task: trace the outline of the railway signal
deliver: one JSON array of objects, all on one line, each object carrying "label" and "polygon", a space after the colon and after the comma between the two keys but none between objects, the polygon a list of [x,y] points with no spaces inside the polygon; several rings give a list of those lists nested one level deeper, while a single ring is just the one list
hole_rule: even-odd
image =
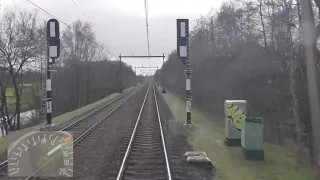
[{"label": "railway signal", "polygon": [[59,22],[55,19],[50,19],[47,23],[46,31],[47,53],[48,59],[47,66],[47,70],[46,91],[47,95],[46,104],[46,109],[47,125],[51,125],[52,121],[52,97],[51,78],[51,74],[50,65],[56,64],[55,63],[55,59],[57,59],[60,55],[60,37]]},{"label": "railway signal", "polygon": [[178,55],[186,66],[186,71],[185,69],[186,77],[186,105],[187,119],[186,124],[192,124],[191,117],[191,107],[192,103],[191,86],[191,75],[192,71],[191,66],[191,62],[189,56],[189,20],[187,19],[177,19],[177,51]]},{"label": "railway signal", "polygon": [[186,64],[186,61],[188,57],[189,39],[189,28],[188,19],[177,19],[177,48],[178,56],[182,59],[184,64]]},{"label": "railway signal", "polygon": [[60,55],[60,37],[59,26],[59,22],[55,19],[50,19],[47,23],[46,35],[47,37],[47,44],[49,60],[49,64],[52,65],[55,63],[55,59],[59,57]]}]

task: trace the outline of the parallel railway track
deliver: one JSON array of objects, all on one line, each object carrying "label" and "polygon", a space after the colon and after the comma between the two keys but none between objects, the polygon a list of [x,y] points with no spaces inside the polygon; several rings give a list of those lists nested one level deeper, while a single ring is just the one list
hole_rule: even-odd
[{"label": "parallel railway track", "polygon": [[[143,89],[143,85],[141,86],[136,88],[115,98],[106,104],[93,111],[86,115],[72,122],[66,126],[56,130],[57,131],[65,131],[72,130],[73,132],[74,141],[73,146],[75,146],[99,125],[101,122],[112,114],[124,104],[141,89]],[[0,164],[0,179],[2,179],[1,176],[7,176],[7,170],[8,160],[6,160],[1,163]],[[38,172],[49,163],[52,159],[46,163],[39,169],[28,177],[24,178],[19,178],[22,179],[28,180],[32,179],[36,179],[35,177]],[[110,111],[105,114],[100,115],[96,115],[102,110],[110,106],[114,105],[115,104],[117,105],[110,110]],[[124,99],[121,101],[119,100]]]}]

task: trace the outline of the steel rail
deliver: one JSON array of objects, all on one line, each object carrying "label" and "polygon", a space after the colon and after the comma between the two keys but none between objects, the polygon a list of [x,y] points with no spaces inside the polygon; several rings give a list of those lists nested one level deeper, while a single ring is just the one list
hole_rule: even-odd
[{"label": "steel rail", "polygon": [[[91,132],[99,125],[103,122],[104,119],[108,117],[121,107],[124,104],[134,95],[144,86],[142,85],[138,90],[133,93],[114,108],[107,114],[104,116],[97,122],[88,129],[77,138],[75,139],[73,143],[73,147],[74,147],[82,140]],[[40,171],[49,163],[54,159],[56,158],[54,157],[53,157],[45,163],[37,170],[32,174],[23,180],[28,180],[35,179],[38,178],[33,176],[35,175]],[[149,86],[150,88],[150,85]]]},{"label": "steel rail", "polygon": [[[149,91],[151,84],[150,84],[147,92],[139,114],[134,128],[125,154],[121,164],[120,169],[117,176],[116,180],[121,180],[123,177],[125,170],[126,163],[128,159],[131,149],[139,124],[143,110],[145,106],[145,104]],[[170,168],[168,159],[167,154],[165,143],[164,135],[162,125],[160,116],[159,109],[155,92],[154,84],[152,82],[152,85],[154,93],[156,105],[157,115],[159,121],[159,125],[162,142],[162,145],[164,153],[166,164],[166,168],[168,180],[172,180]]]},{"label": "steel rail", "polygon": [[[99,122],[101,123],[103,119],[104,119],[109,116],[116,110],[121,106],[127,101],[143,87],[145,85],[141,85],[141,86],[134,89],[123,94],[112,99],[112,100],[96,109],[93,111],[92,111],[86,115],[78,119],[74,122],[66,126],[59,130],[56,130],[59,132],[64,131],[68,129],[70,129],[74,126],[78,124],[84,120],[98,112],[104,108],[109,106],[114,103],[118,100],[122,98],[131,93],[133,93],[123,101],[117,106],[110,111],[109,113],[99,120],[99,121],[89,128],[91,130],[93,130],[92,126],[97,126]],[[0,163],[0,171],[6,168],[7,166],[8,160],[6,160]],[[80,135],[74,142],[78,143],[80,139],[78,138],[83,138],[84,133],[89,133],[88,129],[87,131]],[[52,161],[55,158],[51,159],[47,162],[46,161],[45,165]],[[32,175],[26,178],[27,179],[31,179],[31,176],[35,174],[33,173]],[[45,167],[44,165],[42,168]]]},{"label": "steel rail", "polygon": [[[118,96],[110,101],[106,104],[93,111],[92,111],[88,114],[80,118],[74,122],[59,130],[57,131],[61,132],[59,131],[64,131],[83,121],[85,119],[94,114],[98,112],[102,109],[110,105],[116,101],[129,94],[132,92],[134,93],[138,91],[142,88],[143,85],[141,85],[138,89],[138,90],[136,89],[129,91],[119,96]],[[7,167],[8,160],[6,160],[2,162],[0,164],[0,171]]]},{"label": "steel rail", "polygon": [[159,123],[161,135],[162,144],[165,158],[167,171],[168,180],[171,180],[172,179],[171,174],[169,162],[166,149],[165,140],[162,126],[161,117],[159,111],[158,101],[157,99],[156,92],[153,84],[154,95],[156,107],[158,120],[159,120]]},{"label": "steel rail", "polygon": [[120,167],[119,173],[118,174],[116,180],[120,180],[122,177],[125,169],[125,165],[127,160],[128,159],[131,148],[136,132],[139,122],[141,118],[141,117],[145,104],[149,91],[151,84],[151,82],[149,86],[150,87],[148,87],[146,95],[145,95],[143,103],[138,116],[136,123],[134,127],[133,132],[128,145],[127,149]]}]

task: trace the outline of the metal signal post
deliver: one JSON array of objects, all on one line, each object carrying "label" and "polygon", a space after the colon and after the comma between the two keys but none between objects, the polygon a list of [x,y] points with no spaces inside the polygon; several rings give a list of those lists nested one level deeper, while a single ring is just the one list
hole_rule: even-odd
[{"label": "metal signal post", "polygon": [[186,66],[186,71],[185,69],[186,77],[186,105],[187,119],[186,124],[192,124],[191,117],[192,93],[191,95],[191,73],[192,75],[191,62],[189,56],[189,20],[187,19],[177,19],[177,51],[178,55],[183,61],[183,62]]},{"label": "metal signal post", "polygon": [[119,62],[120,60],[119,64],[120,62],[119,67],[119,77],[120,81],[119,79],[120,85],[119,93],[121,93],[123,92],[123,88],[122,73],[122,62],[121,57],[122,57],[120,53],[119,58]]},{"label": "metal signal post", "polygon": [[166,93],[166,91],[164,87],[164,62],[165,56],[163,52],[163,58],[162,71],[162,83],[161,81],[162,85],[162,89],[163,87],[162,92],[162,93]]},{"label": "metal signal post", "polygon": [[50,19],[47,23],[46,33],[47,45],[48,62],[47,63],[47,70],[46,91],[47,96],[46,101],[46,109],[47,125],[51,125],[52,121],[52,97],[51,74],[50,65],[52,65],[55,63],[55,59],[59,57],[60,56],[60,52],[59,23],[56,19]]}]

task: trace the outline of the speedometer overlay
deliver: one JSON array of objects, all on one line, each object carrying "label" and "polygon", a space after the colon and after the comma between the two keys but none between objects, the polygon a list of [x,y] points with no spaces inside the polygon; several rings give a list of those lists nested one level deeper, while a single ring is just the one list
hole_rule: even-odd
[{"label": "speedometer overlay", "polygon": [[8,152],[8,176],[15,177],[24,177],[28,176],[43,177],[73,177],[73,137],[71,133],[64,131],[32,131],[21,137],[17,140],[9,145]]}]

